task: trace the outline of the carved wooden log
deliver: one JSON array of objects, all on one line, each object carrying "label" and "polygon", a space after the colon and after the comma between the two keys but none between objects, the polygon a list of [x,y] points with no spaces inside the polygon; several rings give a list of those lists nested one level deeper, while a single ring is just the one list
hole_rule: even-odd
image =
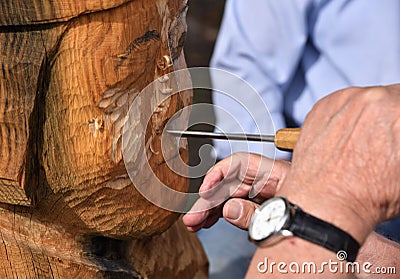
[{"label": "carved wooden log", "polygon": [[[128,176],[122,157],[121,145],[122,129],[130,104],[146,85],[174,69],[165,60],[173,60],[175,69],[185,67],[182,48],[186,31],[186,0],[97,0],[79,1],[18,0],[14,1],[1,1],[0,6],[0,159],[0,240],[5,244],[0,247],[0,278],[100,278],[106,276],[121,278],[144,277],[157,278],[206,276],[207,262],[199,241],[184,229],[178,214],[166,211],[150,203],[138,193]],[[152,149],[147,159],[156,176],[141,172],[149,188],[157,177],[179,191],[187,191],[188,180],[176,174],[167,167],[160,151],[160,130],[167,120],[179,109],[190,104],[190,96],[174,94],[165,102],[151,119],[146,131],[146,148]],[[187,159],[187,150],[182,145],[180,157]],[[137,111],[137,118],[140,123],[141,111]]]}]

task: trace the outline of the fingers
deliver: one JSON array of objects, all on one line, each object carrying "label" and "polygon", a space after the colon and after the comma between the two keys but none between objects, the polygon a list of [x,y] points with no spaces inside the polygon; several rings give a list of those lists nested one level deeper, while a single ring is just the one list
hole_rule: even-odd
[{"label": "fingers", "polygon": [[230,200],[224,205],[223,210],[223,215],[226,220],[232,224],[242,229],[248,229],[250,222],[255,210],[259,205],[251,201],[247,200],[239,199],[235,198]]},{"label": "fingers", "polygon": [[204,211],[200,212],[189,212],[183,216],[182,220],[185,225],[189,231],[194,232],[195,232],[201,229],[207,218],[209,214],[207,211]]},{"label": "fingers", "polygon": [[222,215],[222,205],[214,206],[208,201],[202,198],[196,201],[196,202],[188,213],[183,216],[183,222],[186,226],[189,231],[194,232],[198,231],[202,228],[207,228],[215,224]]},{"label": "fingers", "polygon": [[236,213],[240,211],[243,205],[243,213],[251,215],[249,216],[244,215],[239,218],[232,217],[235,203],[228,201],[224,208],[224,214],[229,222],[237,226],[244,229],[248,227],[248,223],[257,205],[252,202],[234,198],[252,198],[259,203],[263,202],[266,199],[272,197],[280,186],[287,173],[290,168],[290,162],[286,161],[275,161],[257,154],[241,153],[237,153],[221,161],[211,168],[205,177],[199,191],[201,197],[194,205],[190,211],[182,218],[189,231],[195,232],[203,228],[207,228],[215,224],[222,215],[222,203],[229,198],[239,203],[237,207]]},{"label": "fingers", "polygon": [[229,156],[219,162],[208,171],[199,190],[200,195],[205,198],[213,195],[212,189],[219,185],[224,179],[224,182],[234,180],[238,171],[239,165],[239,161],[232,158],[235,156]]},{"label": "fingers", "polygon": [[[208,171],[199,190],[200,198],[193,206],[190,211],[183,217],[183,221],[189,231],[195,232],[203,228],[207,228],[215,224],[222,215],[222,203],[232,194],[239,195],[246,197],[249,191],[236,191],[240,185],[240,181],[235,181],[234,177],[236,176],[238,164],[237,159],[234,164],[231,156],[216,164],[215,166]],[[228,174],[232,172],[232,177]],[[232,169],[236,169],[233,172]]]},{"label": "fingers", "polygon": [[[244,197],[248,195],[251,199],[261,192],[264,199],[273,196],[286,174],[290,168],[290,162],[282,160],[274,161],[274,160],[257,154],[245,153],[236,153],[231,156],[221,161],[212,168],[208,172],[199,191],[200,195],[205,198],[216,197],[217,193],[224,198],[229,196],[238,197]],[[253,186],[253,191],[249,194]]]},{"label": "fingers", "polygon": [[[227,221],[236,226],[242,229],[248,229],[250,222],[255,210],[259,205],[251,201],[238,198],[234,198],[228,201],[227,201],[222,210],[223,216]],[[196,232],[203,228],[208,228],[215,224],[221,216],[221,210],[220,208],[216,210],[211,210],[200,212],[188,213],[183,217],[183,221],[189,231]]]},{"label": "fingers", "polygon": [[286,176],[290,169],[291,163],[285,160],[276,160],[273,166],[271,173],[267,174],[269,178],[259,179],[255,180],[252,188],[249,194],[249,198],[258,203],[260,203],[269,198],[275,195],[281,186]]},{"label": "fingers", "polygon": [[188,231],[195,232],[196,232],[203,228],[208,228],[212,226],[218,221],[221,216],[221,210],[215,210],[210,213],[212,214],[207,214],[207,217],[201,216],[201,214],[197,213],[189,213],[185,215],[184,214],[183,221],[186,226]]}]

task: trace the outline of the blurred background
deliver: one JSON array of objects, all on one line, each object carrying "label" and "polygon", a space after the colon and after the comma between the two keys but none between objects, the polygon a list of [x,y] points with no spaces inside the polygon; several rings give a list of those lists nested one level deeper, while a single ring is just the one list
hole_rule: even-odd
[{"label": "blurred background", "polygon": [[219,26],[222,18],[225,0],[189,0],[189,8],[187,17],[188,29],[187,39],[185,43],[185,52],[188,65],[192,67],[197,66],[208,66],[216,39],[218,34]]},{"label": "blurred background", "polygon": [[[209,65],[220,24],[223,14],[225,0],[189,0],[189,8],[187,16],[188,31],[184,49],[188,67],[208,67]],[[189,139],[189,164],[196,167],[201,161],[200,157],[204,160],[202,164],[207,168],[211,167],[214,163],[214,159],[210,157],[211,152],[211,140]],[[215,120],[212,108],[203,106],[199,109],[193,108],[191,115],[191,123],[203,122],[208,123],[214,123]],[[194,104],[211,103],[211,91],[204,89],[195,89],[193,102]],[[214,126],[205,124],[197,124],[190,127],[191,130],[197,130],[212,131]],[[191,192],[196,192],[202,181],[202,177],[191,179]]]}]

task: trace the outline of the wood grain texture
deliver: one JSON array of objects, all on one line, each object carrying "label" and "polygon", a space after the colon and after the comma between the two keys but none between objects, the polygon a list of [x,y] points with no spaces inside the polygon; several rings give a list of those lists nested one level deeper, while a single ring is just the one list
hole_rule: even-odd
[{"label": "wood grain texture", "polygon": [[282,150],[289,150],[289,151],[293,150],[296,144],[301,131],[301,129],[299,128],[285,128],[278,130],[276,133],[274,142],[276,147]]},{"label": "wood grain texture", "polygon": [[28,1],[22,0],[13,0],[11,1],[1,1],[0,4],[0,26],[36,25],[47,23],[60,22],[65,22],[80,15],[92,13],[114,8],[131,1],[127,0],[97,0],[75,1],[51,0],[32,0]]},{"label": "wood grain texture", "polygon": [[[130,243],[129,256],[135,269],[143,276],[149,278],[208,278],[208,263],[202,249],[198,248],[202,246],[195,234],[190,234],[189,237],[179,237],[187,235],[187,230],[183,223],[179,219],[171,228],[161,235],[153,237],[152,241],[133,241]],[[180,276],[176,277],[177,273]]]},{"label": "wood grain texture", "polygon": [[30,203],[30,197],[24,194],[21,190],[27,183],[26,179],[36,180],[36,176],[33,172],[31,176],[27,177],[27,172],[30,172],[32,154],[36,154],[36,141],[38,121],[38,113],[37,109],[44,84],[44,73],[43,69],[47,56],[47,50],[54,44],[64,28],[60,26],[49,30],[31,30],[24,32],[0,32],[0,40],[1,44],[0,101],[0,189],[14,194],[10,197],[0,193],[0,202],[6,202],[14,198],[13,203],[26,205]]},{"label": "wood grain texture", "polygon": [[[146,14],[153,15],[145,20],[138,20],[137,12],[143,7],[143,1],[133,1],[124,6],[102,13],[91,14],[79,17],[69,24],[49,61],[50,81],[44,102],[45,120],[43,130],[43,150],[41,159],[48,184],[52,192],[61,193],[63,200],[86,225],[88,232],[95,232],[114,237],[134,236],[141,237],[164,231],[178,216],[151,204],[139,194],[130,182],[123,162],[120,142],[123,120],[129,107],[129,102],[120,101],[122,106],[119,110],[111,110],[121,99],[130,100],[148,84],[165,73],[158,70],[157,63],[165,55],[169,55],[168,42],[163,40],[163,29],[170,19],[160,16],[156,2],[149,2],[146,6]],[[185,191],[187,186],[186,179],[174,174],[155,157],[150,157],[148,163],[154,167],[154,173],[162,175],[169,172],[169,185],[174,185],[176,190]],[[164,119],[170,118],[182,103],[178,94],[171,98],[169,106],[165,108]],[[169,6],[167,1],[160,1],[165,3],[165,8],[171,9],[170,17],[180,16],[181,10],[176,4]],[[147,104],[153,100],[149,99],[144,101],[136,116],[141,124],[143,118],[142,114],[148,110]],[[139,172],[150,186],[153,173]],[[110,96],[116,99],[108,108],[100,105]],[[97,133],[93,133],[93,121],[103,122]],[[153,131],[165,121],[160,121],[149,129]],[[149,36],[150,32],[158,35]],[[98,214],[93,214],[94,209]]]},{"label": "wood grain texture", "polygon": [[[63,200],[57,200],[61,208],[68,206],[86,225],[85,231],[120,237],[127,236],[143,237],[165,230],[178,216],[152,205],[137,193],[129,179],[122,158],[121,144],[122,128],[130,103],[145,86],[173,69],[158,69],[159,61],[170,54],[168,46],[169,42],[179,42],[185,31],[185,22],[174,20],[185,16],[185,6],[176,5],[181,1],[149,2],[143,11],[143,1],[134,1],[104,12],[83,15],[64,24],[56,25],[52,28],[38,31],[4,32],[4,44],[11,46],[4,49],[3,69],[9,69],[1,80],[2,104],[3,111],[1,124],[2,137],[0,173],[4,189],[19,186],[25,190],[26,198],[38,204],[42,198],[52,199],[61,195]],[[147,145],[149,151],[159,140],[160,129],[167,119],[191,101],[176,94],[169,99],[151,120],[149,131],[152,143]],[[141,173],[144,182],[151,183],[151,179],[164,176],[168,178],[168,185],[174,185],[178,191],[186,191],[187,183],[186,179],[173,173],[163,163],[163,158],[150,152],[149,162],[155,173]],[[138,109],[137,116],[140,124],[149,102],[157,101],[156,93],[154,99],[144,100],[142,108]],[[176,65],[184,66],[178,44],[174,48]],[[140,21],[138,13],[141,9],[145,15],[156,15]],[[17,56],[13,55],[13,45],[20,49]],[[57,210],[58,204],[53,204],[53,210]]]},{"label": "wood grain texture", "polygon": [[[133,278],[138,277],[161,278],[204,276],[207,264],[205,254],[195,236],[188,233],[178,219],[180,215],[162,209],[152,204],[139,194],[129,178],[122,157],[121,137],[126,115],[131,103],[146,85],[175,69],[162,64],[169,55],[177,68],[185,67],[182,48],[186,32],[186,0],[87,1],[1,1],[0,38],[1,67],[0,76],[0,209],[0,274],[0,278]],[[138,128],[145,129],[147,159],[152,171],[138,171],[139,182],[149,187],[158,179],[177,191],[188,191],[188,180],[169,169],[161,152],[161,131],[166,121],[177,111],[191,102],[191,92],[172,95],[153,112],[146,110],[164,94],[169,94],[167,83],[160,84],[154,95],[144,100],[137,113]],[[184,143],[177,154],[169,154],[173,165],[175,159],[181,158],[187,161],[187,147]],[[149,123],[143,123],[144,115],[151,115]],[[134,165],[140,166],[144,163],[139,160]],[[133,147],[135,133],[131,133]]]},{"label": "wood grain texture", "polygon": [[29,215],[20,208],[14,208],[16,214],[9,210],[0,209],[0,216],[2,223],[0,234],[0,278],[207,278],[207,260],[195,234],[189,234],[181,221],[176,222],[172,227],[162,234],[141,240],[120,240],[97,236],[98,237],[71,234],[54,225],[45,225],[34,220],[30,220]]}]

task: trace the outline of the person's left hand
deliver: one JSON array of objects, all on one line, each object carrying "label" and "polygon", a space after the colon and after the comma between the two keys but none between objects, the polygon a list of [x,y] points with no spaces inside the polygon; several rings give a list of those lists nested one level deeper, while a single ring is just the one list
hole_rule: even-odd
[{"label": "person's left hand", "polygon": [[[274,195],[279,188],[290,167],[290,162],[282,160],[273,160],[257,154],[245,153],[236,153],[218,163],[208,171],[199,190],[201,198],[197,201],[189,212],[182,218],[189,231],[195,232],[203,228],[208,228],[215,224],[222,215],[226,220],[240,228],[245,229],[248,227],[250,218],[258,204]],[[223,203],[227,197],[231,198],[224,205]],[[242,213],[252,214],[247,216]],[[253,200],[246,200],[250,198]]]}]

